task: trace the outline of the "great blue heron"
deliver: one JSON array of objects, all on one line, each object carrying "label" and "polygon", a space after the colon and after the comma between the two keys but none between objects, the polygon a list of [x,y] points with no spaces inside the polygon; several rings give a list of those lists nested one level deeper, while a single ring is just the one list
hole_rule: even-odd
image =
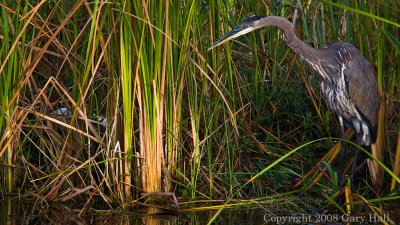
[{"label": "great blue heron", "polygon": [[[267,26],[277,27],[283,31],[286,44],[296,53],[313,67],[320,74],[320,86],[322,94],[329,108],[338,115],[342,134],[344,136],[344,128],[349,127],[356,131],[357,135],[357,142],[361,145],[368,146],[375,143],[377,135],[378,114],[380,105],[380,98],[377,83],[372,66],[363,56],[357,48],[351,44],[346,42],[339,42],[331,44],[327,47],[321,50],[315,49],[301,41],[295,34],[294,29],[294,25],[285,18],[274,16],[250,16],[244,20],[235,28],[213,44],[210,49],[222,44],[227,41],[235,38],[260,28]],[[373,179],[381,179],[372,177]]]}]

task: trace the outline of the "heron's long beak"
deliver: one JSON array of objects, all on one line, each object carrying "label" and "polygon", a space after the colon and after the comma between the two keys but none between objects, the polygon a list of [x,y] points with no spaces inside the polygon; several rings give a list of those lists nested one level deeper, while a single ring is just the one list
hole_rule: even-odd
[{"label": "heron's long beak", "polygon": [[253,27],[244,27],[240,26],[242,27],[237,27],[232,30],[214,43],[214,44],[209,47],[208,50],[212,50],[211,49],[224,43],[237,37],[241,36],[250,32],[256,29],[252,28]]}]

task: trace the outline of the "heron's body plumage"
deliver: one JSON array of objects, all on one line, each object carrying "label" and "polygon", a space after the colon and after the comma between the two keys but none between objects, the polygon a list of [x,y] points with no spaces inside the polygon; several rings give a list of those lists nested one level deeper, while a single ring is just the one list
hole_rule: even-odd
[{"label": "heron's body plumage", "polygon": [[367,146],[376,141],[376,130],[377,126],[380,101],[377,84],[372,66],[362,55],[356,47],[349,43],[345,42],[339,42],[329,45],[327,48],[320,50],[322,55],[327,55],[315,63],[310,63],[316,71],[320,74],[321,78],[320,84],[322,94],[330,110],[338,114],[341,125],[354,129],[357,133],[357,142]]}]

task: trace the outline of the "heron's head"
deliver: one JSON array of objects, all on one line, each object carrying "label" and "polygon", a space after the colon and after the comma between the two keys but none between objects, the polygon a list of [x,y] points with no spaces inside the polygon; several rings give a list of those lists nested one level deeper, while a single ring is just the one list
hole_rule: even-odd
[{"label": "heron's head", "polygon": [[214,44],[210,46],[209,50],[226,42],[233,39],[248,33],[262,27],[260,21],[265,17],[263,16],[251,15],[253,16],[248,17],[245,19],[237,26],[232,30],[225,35],[214,43]]}]

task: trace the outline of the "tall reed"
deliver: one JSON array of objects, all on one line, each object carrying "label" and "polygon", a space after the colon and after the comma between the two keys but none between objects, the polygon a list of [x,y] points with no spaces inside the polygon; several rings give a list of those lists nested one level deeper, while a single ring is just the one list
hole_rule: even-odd
[{"label": "tall reed", "polygon": [[[26,33],[27,25],[32,19],[37,10],[34,9],[30,11],[32,13],[30,17],[20,18],[19,15],[28,14],[29,8],[25,3],[25,7],[6,8],[4,7],[1,8],[1,17],[0,21],[2,33],[0,35],[1,44],[0,53],[0,103],[0,157],[3,159],[0,185],[8,192],[15,192],[14,185],[18,181],[15,176],[15,164],[17,160],[21,144],[19,139],[21,128],[18,124],[21,111],[16,107],[20,104],[18,100],[22,89],[21,81],[24,79],[23,75],[26,71],[32,59],[28,57],[32,53],[32,49],[30,52],[26,43],[30,41]],[[18,6],[24,2],[20,1],[13,3],[13,6]]]}]

